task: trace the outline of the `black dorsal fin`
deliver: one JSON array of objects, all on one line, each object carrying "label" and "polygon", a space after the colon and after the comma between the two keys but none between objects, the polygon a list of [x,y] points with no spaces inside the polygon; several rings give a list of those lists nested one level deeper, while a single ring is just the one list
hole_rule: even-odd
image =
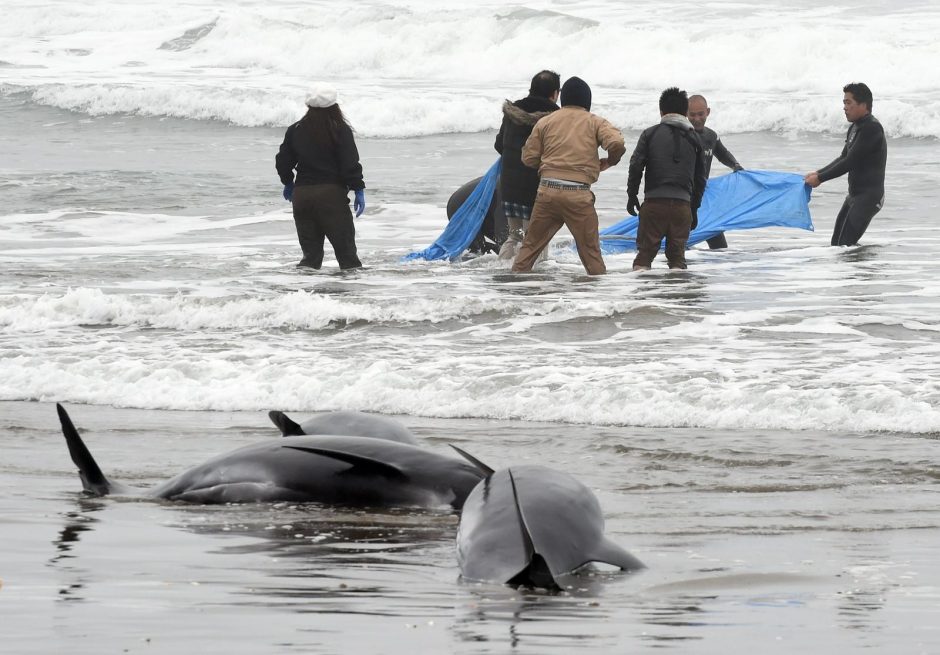
[{"label": "black dorsal fin", "polygon": [[339,450],[300,446],[283,446],[291,449],[311,453],[349,463],[353,466],[345,473],[362,475],[366,474],[377,475],[391,479],[405,481],[410,478],[400,469],[393,465],[371,458]]},{"label": "black dorsal fin", "polygon": [[56,406],[62,429],[72,461],[78,468],[85,491],[100,496],[108,495],[111,490],[111,484],[104,475],[87,448],[65,409],[58,402]]},{"label": "black dorsal fin", "polygon": [[493,474],[494,470],[467,452],[452,444],[447,444],[468,461],[479,469],[485,476],[489,476]]},{"label": "black dorsal fin", "polygon": [[281,430],[283,436],[300,436],[305,434],[299,424],[295,422],[282,412],[276,410],[272,410],[267,414],[273,423]]}]

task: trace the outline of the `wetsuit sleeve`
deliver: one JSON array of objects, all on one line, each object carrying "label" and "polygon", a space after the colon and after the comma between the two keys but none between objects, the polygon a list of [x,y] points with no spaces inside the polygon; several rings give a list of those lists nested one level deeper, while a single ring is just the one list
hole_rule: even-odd
[{"label": "wetsuit sleeve", "polygon": [[[704,150],[699,143],[695,151],[695,164],[692,193],[690,199],[691,207],[697,210],[700,206],[708,180],[707,176]],[[692,135],[697,140],[698,136]]]},{"label": "wetsuit sleeve", "polygon": [[599,143],[607,153],[609,166],[614,166],[619,163],[626,151],[622,133],[608,121],[602,119],[598,125],[597,139]]},{"label": "wetsuit sleeve", "polygon": [[541,162],[541,156],[543,148],[542,135],[542,131],[540,123],[536,123],[531,133],[527,139],[522,149],[521,160],[523,164],[531,168],[538,170]]},{"label": "wetsuit sleeve", "polygon": [[870,122],[859,129],[854,141],[851,145],[847,144],[838,158],[817,172],[820,181],[824,182],[833,179],[853,170],[869,157],[877,155],[884,138],[883,127],[878,123]]},{"label": "wetsuit sleeve", "polygon": [[740,166],[739,163],[733,155],[723,144],[719,138],[714,146],[713,153],[714,157],[718,159],[726,167],[734,169]]},{"label": "wetsuit sleeve", "polygon": [[276,169],[279,177],[282,184],[287,185],[293,183],[294,179],[294,168],[298,162],[298,157],[292,145],[292,139],[293,125],[286,131],[284,139],[276,156],[275,161]]},{"label": "wetsuit sleeve", "polygon": [[496,136],[494,146],[495,150],[501,155],[503,154],[504,143],[504,135],[506,123],[505,117],[502,122],[499,130]]},{"label": "wetsuit sleeve", "polygon": [[341,179],[348,189],[357,190],[365,188],[362,167],[360,163],[358,150],[352,132],[348,126],[339,131],[337,142],[337,158]]},{"label": "wetsuit sleeve", "polygon": [[638,196],[640,183],[642,178],[643,172],[646,166],[648,157],[648,131],[644,131],[640,136],[634,151],[631,156],[629,166],[627,190],[628,197],[633,196]]}]

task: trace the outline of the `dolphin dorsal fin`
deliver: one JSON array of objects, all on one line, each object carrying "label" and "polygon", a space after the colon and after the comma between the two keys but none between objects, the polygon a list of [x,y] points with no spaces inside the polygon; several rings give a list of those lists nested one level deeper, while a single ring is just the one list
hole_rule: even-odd
[{"label": "dolphin dorsal fin", "polygon": [[84,443],[66,411],[62,405],[57,403],[56,406],[62,429],[72,461],[78,468],[85,491],[99,496],[108,495],[111,490],[111,484],[104,475]]},{"label": "dolphin dorsal fin", "polygon": [[267,414],[273,423],[280,429],[283,437],[292,436],[301,436],[305,434],[300,425],[288,417],[284,412],[273,410]]},{"label": "dolphin dorsal fin", "polygon": [[462,449],[452,444],[447,444],[468,461],[479,469],[487,477],[494,473],[494,469],[493,469],[482,462]]},{"label": "dolphin dorsal fin", "polygon": [[353,467],[347,472],[353,474],[361,474],[368,473],[402,481],[409,480],[408,476],[400,469],[393,465],[371,458],[344,451],[314,447],[296,446],[283,446],[291,449],[311,453],[349,463]]}]

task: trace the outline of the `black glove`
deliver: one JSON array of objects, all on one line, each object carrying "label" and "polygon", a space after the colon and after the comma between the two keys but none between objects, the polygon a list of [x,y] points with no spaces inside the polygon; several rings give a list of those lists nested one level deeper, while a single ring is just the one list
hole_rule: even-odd
[{"label": "black glove", "polygon": [[744,167],[738,163],[736,163],[733,168],[733,172],[743,171]]},{"label": "black glove", "polygon": [[637,216],[639,212],[640,204],[638,199],[636,195],[628,196],[627,210],[629,215],[633,216]]},{"label": "black glove", "polygon": [[692,208],[691,211],[691,217],[692,215],[690,231],[696,229],[697,225],[698,225],[697,208]]}]

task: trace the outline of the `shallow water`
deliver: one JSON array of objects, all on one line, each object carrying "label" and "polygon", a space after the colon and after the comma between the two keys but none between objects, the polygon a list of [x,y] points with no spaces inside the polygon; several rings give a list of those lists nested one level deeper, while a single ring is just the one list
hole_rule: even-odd
[{"label": "shallow water", "polygon": [[[648,71],[623,47],[624,66],[574,56],[615,41],[663,40],[663,15],[687,15],[690,5],[537,2],[526,10],[487,4],[442,12],[423,0],[338,8],[293,21],[251,1],[224,11],[203,3],[144,7],[55,3],[16,9],[0,29],[0,470],[0,615],[9,652],[210,652],[543,653],[662,649],[677,652],[939,652],[940,634],[933,619],[940,596],[937,440],[940,435],[940,275],[934,217],[940,201],[933,77],[937,9],[920,2],[779,9],[716,2],[682,26],[699,67],[682,44],[660,58],[667,69]],[[722,140],[746,167],[804,173],[832,160],[844,135],[838,88],[861,69],[869,74],[890,139],[887,202],[858,248],[827,246],[846,181],[829,182],[812,193],[815,233],[777,229],[730,233],[728,251],[691,250],[688,273],[631,273],[632,255],[608,257],[609,276],[589,278],[561,234],[548,260],[532,275],[514,276],[492,256],[451,263],[400,263],[439,235],[449,193],[491,166],[499,103],[528,77],[533,46],[539,62],[591,80],[598,110],[624,128],[629,148],[655,114],[652,101],[665,79],[680,78],[709,94]],[[63,442],[52,402],[64,402],[105,472],[121,482],[147,487],[233,447],[278,436],[263,412],[282,408],[298,419],[326,410],[351,409],[397,415],[436,451],[455,443],[495,467],[532,462],[568,470],[598,495],[611,537],[650,566],[634,576],[602,570],[559,595],[460,582],[454,550],[457,518],[450,510],[359,510],[288,504],[203,507],[120,498],[86,499]],[[330,256],[322,273],[298,270],[295,233],[272,160],[304,86],[330,67],[358,133],[367,184],[367,212],[356,224],[364,271],[340,274]],[[346,60],[311,57],[302,71],[283,61],[284,44],[316,34],[347,42],[354,23],[362,45]],[[595,186],[603,227],[624,218],[626,167],[620,165]],[[859,34],[879,44],[858,61]],[[445,39],[457,23],[467,40]],[[57,21],[35,20],[53,7]]]},{"label": "shallow water", "polygon": [[[588,483],[602,503],[609,535],[650,567],[630,576],[602,569],[561,594],[460,582],[454,550],[457,517],[449,510],[367,510],[273,504],[210,507],[119,498],[84,498],[49,403],[0,402],[4,437],[0,507],[3,522],[1,603],[7,648],[18,653],[125,651],[329,652],[599,652],[647,646],[682,652],[717,653],[744,644],[777,653],[794,649],[931,653],[940,645],[940,632],[931,620],[940,597],[935,547],[940,531],[934,437],[806,432],[602,428],[518,422],[402,418],[427,448],[443,451],[454,442],[495,467],[524,462],[551,463]],[[139,487],[154,484],[216,453],[279,434],[262,413],[124,410],[70,404],[71,415],[107,476]]]}]

